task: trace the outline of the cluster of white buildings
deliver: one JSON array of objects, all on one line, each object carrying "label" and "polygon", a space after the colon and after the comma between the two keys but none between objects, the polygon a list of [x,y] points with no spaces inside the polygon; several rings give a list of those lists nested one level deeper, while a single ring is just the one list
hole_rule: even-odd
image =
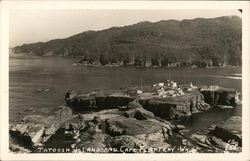
[{"label": "cluster of white buildings", "polygon": [[[177,82],[172,81],[168,80],[166,82],[156,83],[152,85],[153,90],[155,90],[157,95],[158,96],[164,98],[170,97],[174,97],[186,94],[183,92],[185,91],[190,91],[197,90],[198,87],[193,85],[191,81],[190,84],[188,87],[186,85],[185,87],[181,89],[178,85]],[[142,89],[141,90],[137,90],[137,94],[142,94],[144,93]],[[184,88],[184,91],[183,90]]]},{"label": "cluster of white buildings", "polygon": [[173,97],[181,95],[182,95],[185,93],[181,90],[183,89],[178,88],[177,82],[167,80],[167,82],[165,83],[157,83],[153,85],[153,88],[157,90],[158,96],[165,98],[168,97]]},{"label": "cluster of white buildings", "polygon": [[210,86],[202,88],[201,91],[206,90],[218,90],[219,88],[219,86],[217,85],[210,85]]}]

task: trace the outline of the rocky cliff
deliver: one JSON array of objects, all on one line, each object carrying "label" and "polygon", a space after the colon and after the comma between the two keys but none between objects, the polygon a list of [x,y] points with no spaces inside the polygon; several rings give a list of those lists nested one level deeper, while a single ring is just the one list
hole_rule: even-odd
[{"label": "rocky cliff", "polygon": [[203,94],[205,102],[209,103],[211,105],[220,105],[231,106],[235,106],[235,105],[240,103],[238,95],[240,94],[234,89],[227,89],[220,87],[219,88],[213,89],[205,89],[200,92]]},{"label": "rocky cliff", "polygon": [[[40,114],[33,113],[35,114],[25,116],[21,121],[15,124],[11,124],[9,128],[10,130],[10,136],[15,140],[19,142],[19,144],[20,144],[29,149],[33,149],[36,146],[38,146],[46,142],[50,137],[56,133],[56,132],[65,121],[69,120],[72,116],[72,110],[68,107],[64,106],[62,107],[58,107],[54,109],[54,112],[52,112],[46,115],[42,115],[41,112],[36,112]],[[51,111],[52,110],[47,110],[47,111]],[[46,111],[46,109],[42,109],[44,110]]]},{"label": "rocky cliff", "polygon": [[[157,116],[164,118],[171,118],[183,116],[189,116],[193,113],[211,108],[208,104],[204,102],[203,96],[200,92],[196,91],[189,92],[179,96],[173,97],[163,98],[152,93],[146,93],[147,96],[145,98],[145,93],[141,94],[129,95],[125,93],[129,92],[125,90],[126,91],[112,91],[115,93],[110,94],[110,91],[100,91],[96,93],[88,94],[82,95],[84,94],[78,94],[74,91],[68,91],[65,98],[67,105],[77,112],[96,111],[103,109],[118,108],[124,106],[128,106],[131,101],[136,101],[145,109],[152,112]],[[130,90],[131,93],[136,93],[136,90],[133,92]]]}]

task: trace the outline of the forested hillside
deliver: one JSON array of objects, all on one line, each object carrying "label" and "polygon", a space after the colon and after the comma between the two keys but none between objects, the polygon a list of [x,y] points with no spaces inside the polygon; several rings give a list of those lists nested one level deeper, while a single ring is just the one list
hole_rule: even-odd
[{"label": "forested hillside", "polygon": [[30,44],[25,44],[14,48],[13,51],[16,54],[21,53],[25,53],[33,55],[46,56],[50,55],[63,56],[75,56],[79,57],[79,62],[88,64],[107,65],[116,64],[123,65],[146,66],[191,66],[195,65],[199,67],[220,66],[229,64],[237,66],[241,65],[242,37],[242,21],[240,17],[234,16],[223,17],[208,19],[199,18],[191,20],[184,20],[180,21],[174,20],[164,20],[153,23],[147,21],[128,26],[120,27],[115,27],[99,31],[88,31],[63,39],[58,39],[45,42],[41,42]]}]

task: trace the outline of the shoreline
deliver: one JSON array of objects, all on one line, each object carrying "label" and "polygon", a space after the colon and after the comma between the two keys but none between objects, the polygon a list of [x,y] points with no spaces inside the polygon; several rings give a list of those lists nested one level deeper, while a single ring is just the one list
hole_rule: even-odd
[{"label": "shoreline", "polygon": [[177,65],[173,65],[163,66],[155,65],[145,66],[147,65],[141,66],[137,66],[134,64],[122,65],[118,63],[111,63],[104,65],[103,66],[100,62],[96,63],[82,63],[78,60],[82,58],[82,56],[64,56],[48,55],[44,55],[40,56],[36,55],[32,55],[24,53],[17,53],[19,54],[14,53],[9,55],[9,58],[47,58],[64,58],[77,59],[77,61],[73,62],[72,63],[73,66],[80,66],[93,67],[97,67],[106,68],[104,67],[111,68],[126,67],[145,68],[183,68],[191,68],[196,69],[194,68],[201,69],[210,69],[229,68],[242,68],[242,66],[235,66],[231,65],[215,66],[199,67],[195,65],[181,66]]}]

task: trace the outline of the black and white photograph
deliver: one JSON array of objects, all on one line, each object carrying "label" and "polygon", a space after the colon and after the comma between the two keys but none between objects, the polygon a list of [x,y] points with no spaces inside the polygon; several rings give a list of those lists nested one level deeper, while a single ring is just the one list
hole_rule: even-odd
[{"label": "black and white photograph", "polygon": [[244,61],[249,58],[243,55],[244,42],[243,35],[244,15],[250,11],[243,8],[208,8],[204,9],[166,8],[111,8],[43,8],[13,8],[8,9],[8,47],[6,72],[8,77],[6,87],[8,91],[6,104],[8,137],[4,139],[8,143],[6,151],[11,155],[40,154],[46,155],[55,154],[59,155],[64,154],[145,154],[184,155],[188,153],[213,155],[218,154],[243,154],[244,146],[243,131],[247,136],[249,131],[242,129],[249,126],[249,122],[243,124],[242,116],[249,121],[249,110],[243,111],[250,106],[243,93],[249,93],[243,84],[243,78],[249,79],[248,75],[244,75]]}]

